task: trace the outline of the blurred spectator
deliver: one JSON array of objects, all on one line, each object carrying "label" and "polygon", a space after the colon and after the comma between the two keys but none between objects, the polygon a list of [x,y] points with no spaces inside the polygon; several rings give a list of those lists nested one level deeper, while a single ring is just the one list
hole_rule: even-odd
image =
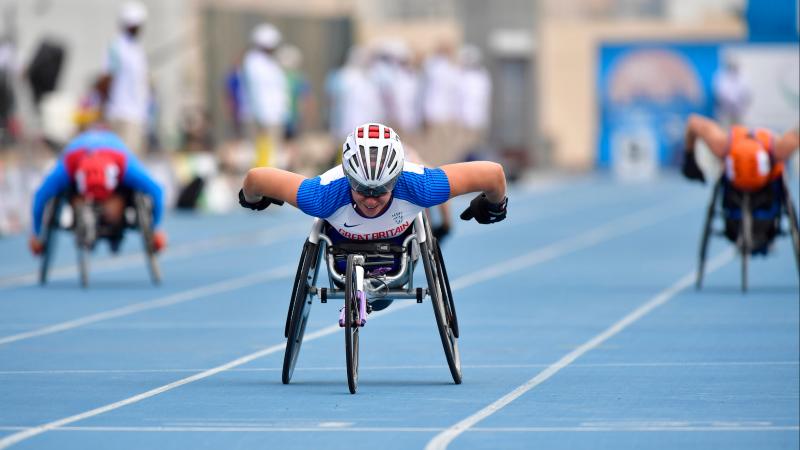
[{"label": "blurred spectator", "polygon": [[725,60],[724,66],[715,73],[713,80],[713,90],[716,118],[724,126],[743,123],[746,111],[749,106],[752,98],[750,86],[740,72],[737,61],[730,57]]},{"label": "blurred spectator", "polygon": [[459,56],[461,67],[460,76],[458,82],[458,98],[460,102],[458,110],[459,138],[459,148],[455,156],[457,160],[463,160],[467,153],[474,151],[478,147],[485,145],[485,135],[489,125],[491,101],[491,80],[488,72],[482,63],[482,55],[480,49],[470,44],[462,48]]},{"label": "blurred spectator", "polygon": [[17,73],[15,48],[12,42],[8,39],[4,38],[0,38],[0,149],[12,141],[12,121],[15,109],[15,98],[13,86],[13,81]]},{"label": "blurred spectator", "polygon": [[244,57],[243,71],[253,136],[256,148],[256,166],[284,167],[286,163],[282,150],[285,122],[289,112],[289,93],[286,75],[276,60],[274,54],[282,38],[281,33],[272,24],[264,23],[253,29],[251,36],[253,47]]},{"label": "blurred spectator", "polygon": [[94,79],[88,91],[80,100],[74,115],[74,121],[79,132],[84,131],[102,119],[103,115],[103,110],[107,101],[110,79],[104,75],[100,75]]},{"label": "blurred spectator", "polygon": [[335,130],[334,137],[337,143],[342,143],[350,132],[359,125],[368,122],[380,122],[384,120],[385,115],[378,88],[369,75],[369,53],[363,48],[354,46],[350,49],[345,67],[341,69],[338,82],[341,105],[335,109],[342,115],[338,121],[339,128]]},{"label": "blurred spectator", "polygon": [[394,80],[392,84],[392,94],[395,106],[394,117],[395,129],[404,142],[416,143],[422,121],[421,112],[421,84],[419,74],[414,65],[411,51],[407,45],[401,42],[393,50],[396,63]]},{"label": "blurred spectator", "polygon": [[423,113],[427,130],[425,159],[435,167],[455,161],[455,146],[453,140],[455,136],[455,125],[458,89],[457,81],[458,71],[451,58],[452,50],[451,45],[444,42],[433,55],[429,56],[424,65],[424,80]]},{"label": "blurred spectator", "polygon": [[122,6],[119,16],[121,32],[111,46],[107,55],[106,68],[109,86],[108,103],[104,112],[112,128],[135,154],[142,154],[145,149],[145,137],[150,101],[150,89],[148,79],[148,68],[144,50],[138,41],[138,37],[147,18],[147,11],[141,3],[129,2]]},{"label": "blurred spectator", "polygon": [[313,120],[312,114],[316,111],[310,83],[305,73],[301,70],[302,58],[302,53],[297,47],[287,44],[279,48],[276,55],[278,61],[285,71],[289,94],[289,108],[285,126],[285,143],[288,160],[288,167],[294,171],[298,150],[295,145],[297,139],[309,122]]},{"label": "blurred spectator", "polygon": [[224,82],[225,86],[225,103],[228,116],[230,123],[230,130],[231,134],[234,139],[239,139],[243,138],[245,109],[244,111],[244,98],[242,74],[241,70],[242,60],[242,56],[239,56],[231,65],[226,74]]}]

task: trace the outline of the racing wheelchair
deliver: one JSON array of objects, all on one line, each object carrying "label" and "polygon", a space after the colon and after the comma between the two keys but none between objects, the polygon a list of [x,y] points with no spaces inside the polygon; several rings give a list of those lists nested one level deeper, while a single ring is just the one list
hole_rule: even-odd
[{"label": "racing wheelchair", "polygon": [[[800,273],[800,231],[798,227],[798,216],[792,199],[786,173],[771,181],[763,189],[753,192],[744,192],[733,187],[724,174],[716,182],[713,189],[710,203],[708,207],[700,245],[698,270],[696,280],[696,288],[701,289],[708,246],[711,234],[722,235],[736,245],[737,251],[741,257],[741,290],[748,291],[748,261],[751,255],[767,255],[776,237],[785,234],[781,227],[782,215],[786,215],[789,223],[788,227],[792,242],[792,248],[798,269]],[[714,220],[717,216],[724,219],[724,230],[714,230]]]},{"label": "racing wheelchair", "polygon": [[[125,229],[138,229],[142,236],[148,269],[152,283],[158,285],[162,279],[156,253],[152,223],[152,200],[147,195],[129,190],[121,192],[126,202],[122,225],[111,225],[102,220],[101,206],[91,201],[75,201],[78,195],[74,190],[51,199],[46,205],[43,215],[41,237],[43,249],[39,273],[39,281],[42,286],[47,283],[50,265],[55,249],[57,230],[73,231],[75,240],[80,282],[82,287],[88,287],[89,255],[98,240],[105,239],[112,243],[112,247],[119,244]],[[61,219],[62,208],[70,208],[72,219],[68,226],[63,226]]]},{"label": "racing wheelchair", "polygon": [[[359,335],[374,301],[408,299],[420,303],[429,296],[450,373],[455,383],[460,385],[462,378],[458,342],[459,333],[454,302],[441,250],[431,231],[429,220],[424,213],[419,213],[407,231],[401,245],[378,241],[347,242],[334,244],[326,232],[330,226],[324,220],[315,219],[310,233],[304,244],[292,290],[284,332],[287,339],[282,372],[282,383],[289,384],[298,358],[313,299],[325,304],[330,299],[344,299],[344,307],[340,313],[339,324],[344,330],[347,378],[350,394],[357,391],[359,360]],[[421,259],[428,286],[420,287],[414,285],[414,269]],[[328,281],[327,286],[319,286],[317,281],[323,265],[327,267]]]}]

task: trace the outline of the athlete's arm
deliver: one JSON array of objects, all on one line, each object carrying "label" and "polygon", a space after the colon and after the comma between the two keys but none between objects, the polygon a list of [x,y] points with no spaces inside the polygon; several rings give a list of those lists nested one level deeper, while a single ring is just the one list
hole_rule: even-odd
[{"label": "athlete's arm", "polygon": [[250,203],[257,203],[264,197],[287,202],[296,207],[297,207],[297,194],[301,184],[307,177],[291,172],[275,168],[267,167],[260,167],[258,168],[250,169],[245,177],[243,184],[243,192],[246,201]]},{"label": "athlete's arm", "polygon": [[473,192],[481,192],[485,193],[488,200],[493,203],[500,203],[506,198],[506,181],[504,171],[501,165],[490,161],[476,161],[444,165],[441,168],[447,176],[450,186],[450,198]]},{"label": "athlete's arm", "polygon": [[125,172],[122,178],[122,183],[126,186],[150,196],[153,202],[153,224],[155,228],[160,224],[163,211],[163,193],[161,188],[158,184],[146,171],[139,161],[132,156],[127,157]]},{"label": "athlete's arm", "polygon": [[800,144],[800,128],[795,128],[788,131],[775,141],[773,152],[774,157],[779,161],[788,160],[794,152],[797,151]]},{"label": "athlete's arm", "polygon": [[724,129],[716,122],[703,116],[696,114],[692,114],[688,119],[685,136],[685,150],[688,152],[693,152],[697,137],[703,140],[714,154],[721,159],[725,157],[728,147],[728,135]]}]

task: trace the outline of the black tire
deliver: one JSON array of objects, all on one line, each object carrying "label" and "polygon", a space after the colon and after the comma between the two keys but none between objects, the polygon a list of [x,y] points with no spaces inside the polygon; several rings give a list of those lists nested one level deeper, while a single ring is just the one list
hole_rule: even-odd
[{"label": "black tire", "polygon": [[355,394],[357,390],[358,380],[359,354],[359,331],[360,327],[359,306],[359,300],[357,296],[356,282],[355,255],[350,254],[347,259],[346,275],[344,315],[345,319],[345,335],[346,357],[348,387],[351,394]]},{"label": "black tire", "polygon": [[298,284],[302,281],[301,273],[306,255],[308,246],[306,245],[308,242],[305,243],[299,259],[295,278],[294,280],[292,292],[290,297],[289,306],[286,319],[284,333],[284,337],[288,338],[289,334],[289,330],[291,322],[294,302],[295,296],[298,288]]},{"label": "black tire", "polygon": [[453,297],[446,268],[438,239],[435,239],[436,258],[437,272],[439,276],[439,280],[440,284],[443,288],[443,294],[445,295],[448,321],[456,338],[459,338],[459,330],[456,311]]},{"label": "black tire", "polygon": [[315,285],[318,272],[317,262],[319,258],[320,245],[306,241],[304,247],[301,272],[297,278],[291,308],[291,317],[284,358],[282,374],[282,381],[284,385],[290,382],[299,354],[310,311],[312,298],[309,291],[309,287]]},{"label": "black tire", "polygon": [[436,321],[443,348],[450,371],[455,384],[461,384],[462,380],[461,365],[460,357],[458,349],[458,338],[454,333],[448,317],[446,304],[442,294],[442,289],[440,285],[435,262],[435,252],[431,245],[432,237],[421,244],[421,255],[428,285],[428,294],[430,295]]},{"label": "black tire", "polygon": [[708,246],[713,226],[713,220],[715,215],[717,199],[722,187],[722,178],[720,178],[714,186],[710,203],[708,207],[700,245],[698,268],[696,279],[696,289],[701,289],[704,275],[705,262],[707,253]]},{"label": "black tire", "polygon": [[792,243],[792,249],[795,256],[798,272],[800,272],[800,226],[798,223],[798,216],[791,195],[786,177],[784,174],[783,185],[783,194],[784,208],[789,221],[789,227]]},{"label": "black tire", "polygon": [[741,214],[742,220],[740,234],[740,239],[741,243],[740,247],[741,253],[741,287],[743,292],[746,292],[748,288],[748,263],[752,248],[752,212],[750,206],[750,193],[744,193],[742,201]]},{"label": "black tire", "polygon": [[89,258],[89,254],[94,243],[96,232],[94,213],[90,205],[80,202],[77,206],[73,204],[73,208],[75,227],[74,232],[75,234],[79,273],[79,278],[81,286],[85,288],[88,287]]},{"label": "black tire", "polygon": [[61,202],[61,198],[57,197],[50,200],[45,207],[42,222],[43,229],[41,233],[43,250],[39,273],[39,281],[40,285],[46,284],[48,279],[49,269],[56,246],[56,239]]},{"label": "black tire", "polygon": [[150,276],[152,283],[156,285],[160,284],[161,280],[161,274],[154,243],[154,232],[152,226],[152,209],[149,198],[140,193],[134,193],[134,205],[136,212],[137,225],[141,234]]}]

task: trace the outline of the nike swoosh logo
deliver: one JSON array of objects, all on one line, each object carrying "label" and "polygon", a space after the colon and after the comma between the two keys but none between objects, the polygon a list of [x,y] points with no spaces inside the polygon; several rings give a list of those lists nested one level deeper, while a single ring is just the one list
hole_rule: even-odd
[{"label": "nike swoosh logo", "polygon": [[344,227],[349,228],[355,227],[360,225],[361,224],[349,225],[345,222],[344,225]]}]

